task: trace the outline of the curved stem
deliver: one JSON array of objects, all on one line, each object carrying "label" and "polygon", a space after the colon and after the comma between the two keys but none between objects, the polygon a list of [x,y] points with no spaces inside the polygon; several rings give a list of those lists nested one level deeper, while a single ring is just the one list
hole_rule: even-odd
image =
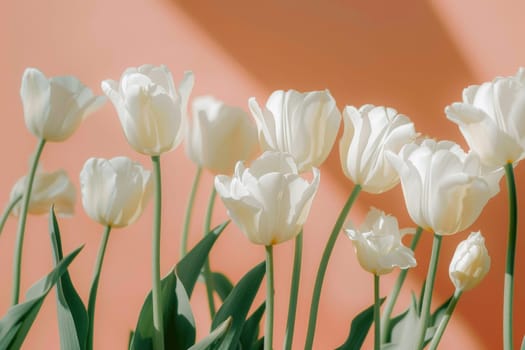
[{"label": "curved stem", "polygon": [[199,166],[196,171],[193,181],[191,189],[190,195],[186,209],[185,216],[184,224],[181,239],[181,244],[180,251],[181,259],[186,255],[187,251],[187,245],[189,230],[191,222],[191,217],[193,210],[196,191],[198,187],[200,180],[202,172],[202,168]]},{"label": "curved stem", "polygon": [[265,247],[266,249],[266,314],[265,323],[264,346],[264,350],[272,350],[273,338],[274,307],[274,282],[273,259],[273,246],[270,245]]},{"label": "curved stem", "polygon": [[[212,279],[210,263],[208,255],[203,268],[203,275],[205,284],[208,303],[211,319],[213,319],[215,315],[215,304],[213,295],[214,289],[213,279]],[[214,187],[213,188],[209,200],[205,218],[204,231],[204,235],[206,235],[210,232],[211,220],[212,215],[216,196],[216,191]]]},{"label": "curved stem", "polygon": [[87,311],[88,315],[88,326],[87,349],[89,350],[93,350],[94,321],[95,309],[97,293],[100,275],[103,262],[111,228],[111,226],[106,226],[100,246],[98,253],[93,276],[89,296],[88,307]]},{"label": "curved stem", "polygon": [[456,289],[454,294],[448,305],[446,312],[442,318],[430,344],[429,350],[436,350],[438,346],[444,332],[446,328],[454,310],[459,299],[462,294],[461,290]]},{"label": "curved stem", "polygon": [[14,200],[10,202],[4,211],[1,218],[0,219],[0,236],[2,232],[6,222],[9,216],[13,209],[23,197],[23,195],[19,195],[19,196],[14,199]]},{"label": "curved stem", "polygon": [[155,184],[155,198],[154,221],[152,245],[152,291],[153,313],[153,318],[154,334],[153,341],[155,350],[164,350],[164,336],[163,313],[161,294],[160,258],[161,219],[162,202],[160,156],[151,156],[154,170]]},{"label": "curved stem", "polygon": [[[383,344],[387,341],[386,337],[390,323],[391,314],[399,296],[401,288],[406,278],[409,269],[402,269],[397,278],[393,289],[390,295],[387,299],[387,301],[381,320],[381,329],[382,331],[381,340]],[[418,227],[414,236],[411,243],[410,249],[414,252],[420,239],[420,238],[423,231],[422,227]]]},{"label": "curved stem", "polygon": [[318,270],[314,287],[308,326],[307,335],[305,343],[305,350],[310,350],[312,349],[315,332],[321,290],[330,256],[335,244],[337,238],[340,232],[344,222],[349,212],[361,189],[361,185],[355,185],[353,190],[343,208],[335,224],[325,247]]},{"label": "curved stem", "polygon": [[508,163],[504,166],[507,182],[509,204],[509,217],[508,238],[504,287],[503,329],[504,347],[505,350],[513,350],[513,305],[514,283],[514,276],[515,254],[517,235],[517,198],[513,167],[512,163]]},{"label": "curved stem", "polygon": [[15,248],[13,270],[13,281],[11,305],[15,305],[19,303],[20,284],[22,257],[22,252],[25,230],[27,216],[31,193],[37,166],[46,141],[42,138],[38,144],[36,152],[34,156],[28,177],[23,198],[22,209],[19,218],[18,228]]},{"label": "curved stem", "polygon": [[303,234],[302,230],[295,239],[294,254],[294,259],[291,285],[290,292],[289,305],[285,339],[284,344],[284,350],[292,350],[293,336],[294,332],[299,288],[301,268],[302,256],[303,238]]},{"label": "curved stem", "polygon": [[427,328],[429,319],[431,302],[435,279],[439,257],[439,255],[442,239],[442,235],[434,234],[432,249],[431,258],[428,269],[421,311],[420,318],[416,335],[418,340],[418,349],[421,349],[423,347],[425,335]]},{"label": "curved stem", "polygon": [[380,311],[380,305],[381,307],[380,301],[379,290],[380,276],[375,274],[374,275],[374,350],[380,350],[381,338],[381,334]]}]

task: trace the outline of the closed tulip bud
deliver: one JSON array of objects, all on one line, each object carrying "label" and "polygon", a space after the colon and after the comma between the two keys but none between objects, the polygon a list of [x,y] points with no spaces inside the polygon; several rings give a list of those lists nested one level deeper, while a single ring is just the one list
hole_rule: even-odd
[{"label": "closed tulip bud", "polygon": [[396,171],[387,160],[385,156],[387,151],[397,153],[406,144],[413,141],[417,136],[413,124],[408,117],[397,113],[396,109],[385,107],[378,107],[371,105],[365,105],[358,109],[349,105],[343,110],[344,133],[340,141],[339,148],[342,167],[346,176],[365,191],[374,194],[381,193],[390,189],[399,183],[399,177]]},{"label": "closed tulip bud", "polygon": [[204,96],[193,99],[193,117],[186,138],[186,152],[191,160],[201,167],[205,168],[216,174],[232,174],[237,161],[250,159],[255,152],[258,145],[256,127],[247,113],[239,108],[229,106],[210,96]]},{"label": "closed tulip bud", "polygon": [[292,155],[297,163],[300,172],[307,171],[312,167],[319,167],[326,159],[332,148],[340,126],[341,116],[334,99],[328,90],[303,93],[293,90],[283,91],[279,90],[272,93],[267,102],[265,107],[261,108],[253,97],[249,99],[249,107],[256,121],[261,147],[265,150],[284,152]]},{"label": "closed tulip bud", "polygon": [[311,183],[299,176],[298,169],[293,157],[288,154],[267,151],[253,162],[250,168],[245,168],[242,162],[238,162],[232,177],[221,175],[215,176],[215,187],[228,211],[229,215],[236,224],[251,242],[267,246],[277,244],[294,238],[300,231],[307,218],[313,199],[319,184],[320,174],[318,168],[312,168],[313,178]]},{"label": "closed tulip bud", "polygon": [[[37,215],[48,214],[51,206],[54,206],[55,212],[62,215],[73,215],[76,198],[75,188],[64,170],[49,173],[41,171],[37,168],[33,184],[27,213]],[[25,175],[16,182],[10,194],[10,202],[22,197],[25,191],[27,184],[27,178]],[[21,200],[13,207],[12,214],[16,216],[20,215],[22,204]]]},{"label": "closed tulip bud", "polygon": [[367,271],[377,275],[387,274],[397,267],[404,269],[410,268],[416,266],[416,262],[413,251],[403,245],[401,239],[404,234],[413,230],[399,230],[397,219],[373,207],[368,213],[363,223],[359,229],[354,228],[350,221],[345,232],[354,245],[360,266]]},{"label": "closed tulip bud", "polygon": [[72,76],[63,76],[48,78],[40,71],[34,68],[27,68],[24,72],[20,91],[23,107],[26,127],[37,137],[52,142],[60,142],[69,138],[80,125],[83,119],[103,105],[106,99],[102,96],[94,96],[91,90],[85,86],[76,78]]},{"label": "closed tulip bud", "polygon": [[137,68],[128,68],[122,75],[120,82],[109,80],[103,81],[101,85],[104,92],[109,98],[115,107],[128,142],[137,152],[151,156],[157,156],[178,146],[182,140],[185,132],[188,99],[194,83],[192,72],[186,72],[182,81],[178,88],[174,86],[172,75],[166,66],[143,65]]},{"label": "closed tulip bud", "polygon": [[84,209],[90,218],[105,226],[116,227],[124,227],[136,221],[140,216],[152,193],[152,183],[151,172],[146,170],[139,164],[125,157],[117,157],[109,160],[97,158],[91,158],[87,160],[80,174],[82,201]]},{"label": "closed tulip bud", "polygon": [[449,267],[449,276],[456,289],[462,291],[466,291],[471,289],[478,285],[488,272],[490,268],[491,260],[484,242],[484,238],[479,231],[477,232],[472,232],[467,239],[461,242],[457,247]]},{"label": "closed tulip bud", "polygon": [[474,151],[479,154],[481,160],[485,165],[493,167],[501,167],[507,163],[511,163],[522,159],[525,155],[525,68],[521,67],[515,76],[507,77],[497,77],[491,82],[486,82],[480,85],[472,85],[463,90],[463,103],[454,103],[445,109],[448,118],[459,126],[460,130],[469,146]]}]

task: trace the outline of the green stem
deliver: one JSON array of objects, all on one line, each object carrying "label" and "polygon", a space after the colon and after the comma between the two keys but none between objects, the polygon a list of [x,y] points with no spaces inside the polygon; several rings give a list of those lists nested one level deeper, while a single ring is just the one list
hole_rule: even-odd
[{"label": "green stem", "polygon": [[187,246],[189,229],[191,222],[191,217],[193,210],[195,197],[197,188],[200,181],[201,176],[202,172],[202,168],[199,166],[196,171],[193,181],[191,189],[190,195],[186,209],[183,230],[181,239],[181,243],[180,254],[182,259],[186,255],[187,251]]},{"label": "green stem", "polygon": [[13,275],[13,281],[11,305],[15,305],[19,303],[20,284],[22,257],[22,252],[25,230],[27,216],[31,193],[35,175],[36,173],[38,163],[46,141],[42,138],[38,144],[36,152],[33,158],[33,160],[27,180],[24,194],[22,207],[19,219],[14,258]]},{"label": "green stem", "polygon": [[335,224],[325,247],[318,270],[314,287],[308,326],[307,335],[305,343],[305,350],[310,350],[312,349],[315,332],[318,311],[321,292],[323,282],[330,256],[335,244],[337,238],[340,232],[344,222],[349,212],[361,189],[361,185],[355,185],[353,190],[343,208]]},{"label": "green stem", "polygon": [[10,202],[3,213],[1,218],[0,219],[0,236],[2,232],[6,222],[9,216],[13,209],[23,197],[23,195],[19,195],[18,197],[14,198],[14,200]]},{"label": "green stem", "polygon": [[274,282],[273,259],[273,245],[265,246],[266,250],[266,315],[265,322],[264,345],[264,350],[272,350],[273,338],[274,307]]},{"label": "green stem", "polygon": [[418,337],[417,348],[422,349],[423,347],[425,335],[428,325],[430,312],[430,308],[437,268],[439,257],[440,247],[441,249],[442,235],[434,234],[432,249],[431,258],[428,269],[427,276],[425,284],[424,293],[420,318],[416,335]]},{"label": "green stem", "polygon": [[[393,289],[387,301],[381,320],[381,327],[382,331],[381,340],[383,344],[387,341],[386,337],[390,323],[391,315],[400,293],[402,287],[406,278],[409,269],[402,269],[397,278]],[[423,230],[421,227],[418,227],[414,236],[411,243],[411,250],[415,251]]]},{"label": "green stem", "polygon": [[503,314],[504,350],[513,350],[513,305],[514,283],[514,276],[515,254],[517,235],[517,200],[516,187],[512,162],[508,163],[504,166],[507,182],[509,204],[509,217],[508,238],[506,262],[506,270],[504,282],[504,303]]},{"label": "green stem", "polygon": [[92,281],[89,295],[89,299],[87,313],[88,311],[88,326],[87,349],[89,350],[93,349],[94,322],[95,308],[96,302],[97,292],[101,270],[109,237],[111,226],[106,226],[101,243],[98,253],[96,262]]},{"label": "green stem", "polygon": [[164,350],[164,336],[163,313],[161,294],[160,256],[161,221],[162,200],[161,181],[160,158],[159,156],[152,156],[151,158],[153,164],[155,181],[155,197],[154,220],[152,247],[152,290],[153,312],[153,320],[154,334],[153,341],[155,350]]},{"label": "green stem", "polygon": [[289,305],[285,339],[284,344],[284,350],[292,350],[293,337],[295,324],[300,279],[301,267],[302,256],[303,238],[303,232],[301,231],[295,239],[294,254],[294,259],[291,285],[290,292]]},{"label": "green stem", "polygon": [[[204,264],[203,271],[203,275],[206,288],[207,299],[210,313],[211,319],[213,319],[215,315],[215,305],[213,293],[214,291],[214,287],[209,258],[209,254]],[[211,219],[213,211],[216,195],[217,191],[213,188],[210,196],[207,209],[205,218],[204,231],[204,235],[207,235],[210,231],[211,223]]]},{"label": "green stem", "polygon": [[374,350],[380,350],[381,338],[381,332],[380,311],[380,298],[379,293],[380,279],[379,275],[374,274]]},{"label": "green stem", "polygon": [[456,289],[455,293],[449,303],[446,311],[439,324],[438,328],[435,333],[431,342],[429,350],[436,350],[438,346],[444,332],[446,328],[454,310],[459,299],[462,294],[462,290]]}]

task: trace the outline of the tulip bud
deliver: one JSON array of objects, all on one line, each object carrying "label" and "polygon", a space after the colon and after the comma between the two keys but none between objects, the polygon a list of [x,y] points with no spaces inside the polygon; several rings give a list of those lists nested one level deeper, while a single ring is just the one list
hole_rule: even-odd
[{"label": "tulip bud", "polygon": [[173,149],[179,145],[185,133],[188,101],[194,82],[193,74],[187,71],[179,87],[175,87],[171,73],[165,65],[157,67],[150,65],[144,65],[137,68],[128,68],[123,74],[119,82],[108,80],[103,81],[101,85],[103,91],[109,98],[116,109],[128,143],[138,152],[146,155],[155,156]]},{"label": "tulip bud", "polygon": [[462,291],[466,291],[471,289],[478,285],[488,272],[490,268],[491,259],[485,246],[484,239],[479,231],[470,234],[468,238],[460,243],[457,247],[449,267],[449,276],[456,289]]},{"label": "tulip bud", "polygon": [[191,160],[200,166],[218,174],[232,174],[237,161],[249,159],[255,153],[257,146],[257,134],[255,125],[247,113],[239,108],[229,106],[210,96],[204,96],[193,99],[193,117],[186,138],[186,152]]},{"label": "tulip bud", "polygon": [[86,116],[101,107],[107,98],[100,96],[94,96],[91,90],[82,84],[77,78],[70,76],[53,77],[49,79],[36,68],[28,68],[24,71],[20,93],[23,106],[25,122],[28,129],[38,138],[53,142],[62,142],[71,136]]},{"label": "tulip bud", "polygon": [[152,193],[152,185],[151,172],[146,170],[139,164],[125,157],[117,157],[109,160],[97,158],[91,158],[87,160],[80,174],[82,201],[84,209],[90,218],[105,226],[118,227],[126,226],[136,221],[141,214]]}]

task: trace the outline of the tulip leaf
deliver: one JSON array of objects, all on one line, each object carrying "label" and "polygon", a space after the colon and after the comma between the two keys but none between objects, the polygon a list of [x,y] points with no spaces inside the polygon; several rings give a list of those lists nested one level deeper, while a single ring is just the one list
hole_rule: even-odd
[{"label": "tulip leaf", "polygon": [[[84,305],[72,282],[68,271],[66,270],[57,283],[56,295],[57,299],[57,310],[60,338],[61,349],[74,350],[82,350],[86,348],[86,344],[88,328],[88,316]],[[53,206],[50,210],[49,228],[53,252],[53,257],[55,265],[63,258],[63,254],[59,226],[54,211]]]},{"label": "tulip leaf", "polygon": [[[362,345],[371,326],[374,320],[374,305],[371,306],[364,310],[355,317],[352,321],[349,335],[347,339],[337,350],[356,350],[361,349]],[[380,303],[381,304],[384,302],[385,298],[381,298]]]},{"label": "tulip leaf", "polygon": [[244,323],[242,331],[240,337],[240,341],[242,349],[252,349],[253,345],[257,343],[257,339],[259,334],[260,327],[259,326],[261,320],[264,313],[266,304],[263,302]]},{"label": "tulip leaf", "polygon": [[[186,349],[194,344],[196,336],[195,323],[189,302],[189,298],[181,281],[173,270],[166,277],[161,280],[161,297],[163,309],[164,323],[164,332],[165,348],[171,350]],[[147,297],[141,310],[130,348],[134,350],[153,350],[153,338],[154,334],[153,317],[152,292],[150,292]]]},{"label": "tulip leaf", "polygon": [[215,290],[219,296],[222,301],[224,301],[230,293],[233,288],[233,284],[232,283],[224,274],[218,272],[214,272],[212,273],[213,285]]},{"label": "tulip leaf", "polygon": [[420,320],[419,313],[418,302],[416,296],[412,294],[411,302],[407,311],[402,314],[402,317],[399,317],[395,324],[390,331],[390,343],[383,345],[381,350],[388,350],[409,349],[418,347],[415,343],[418,340],[414,336],[414,330],[417,329]]},{"label": "tulip leaf", "polygon": [[229,328],[231,324],[231,318],[229,318],[223,322],[217,327],[207,336],[200,341],[189,348],[188,350],[207,350],[213,348],[213,345],[217,343]]},{"label": "tulip leaf", "polygon": [[521,350],[525,350],[525,335],[522,340],[522,343],[520,348]]},{"label": "tulip leaf", "polygon": [[429,322],[429,326],[426,331],[425,335],[424,346],[426,346],[432,339],[438,327],[441,320],[445,314],[449,304],[453,297],[452,296],[442,304],[430,315]]},{"label": "tulip leaf", "polygon": [[193,289],[202,270],[202,268],[208,256],[211,249],[219,236],[229,223],[229,221],[227,221],[216,227],[211,231],[190,251],[176,265],[175,270],[189,297],[192,295]]},{"label": "tulip leaf", "polygon": [[52,271],[33,285],[26,294],[26,300],[22,303],[10,307],[6,315],[0,321],[0,350],[14,350],[20,348],[42,305],[45,298],[59,279],[65,272],[70,264],[83,247],[79,247],[74,251],[59,262]]},{"label": "tulip leaf", "polygon": [[227,349],[232,350],[237,349],[242,330],[245,323],[245,319],[256,295],[265,274],[265,262],[262,262],[251,270],[238,282],[217,312],[212,322],[212,330],[216,329],[221,324],[228,318],[232,317],[232,324],[222,340],[219,349]]}]

